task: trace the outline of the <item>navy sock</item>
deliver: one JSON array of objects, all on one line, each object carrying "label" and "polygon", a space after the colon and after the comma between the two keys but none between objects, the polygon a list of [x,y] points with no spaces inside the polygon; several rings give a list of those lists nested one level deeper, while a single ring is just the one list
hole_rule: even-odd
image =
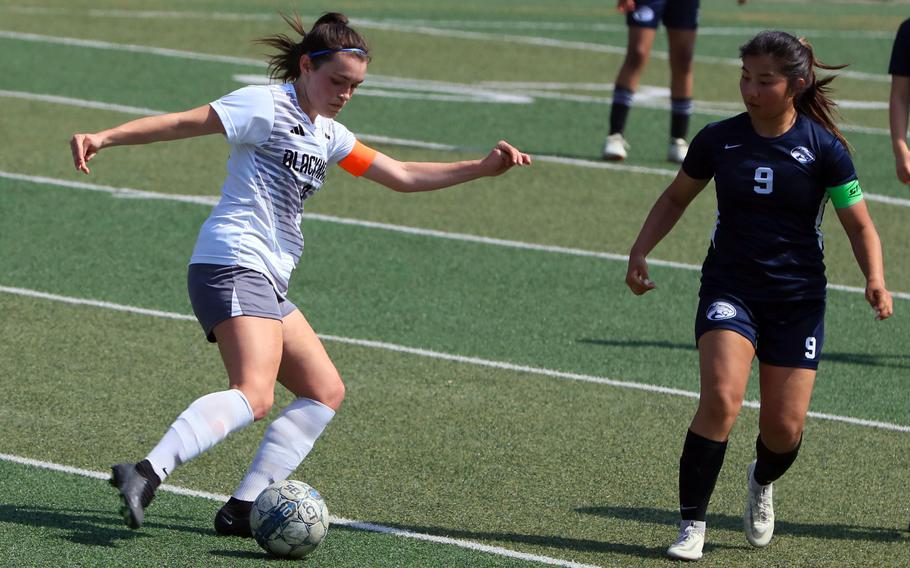
[{"label": "navy sock", "polygon": [[673,98],[671,101],[671,123],[670,134],[671,138],[686,138],[688,130],[690,118],[693,110],[692,98]]},{"label": "navy sock", "polygon": [[753,475],[756,482],[761,485],[766,485],[775,481],[781,477],[791,466],[794,463],[801,446],[802,437],[794,449],[785,453],[774,453],[763,444],[760,433],[756,440],[756,452],[757,460]]},{"label": "navy sock", "polygon": [[616,86],[614,90],[610,116],[610,127],[609,134],[622,133],[624,130],[627,117],[631,107],[634,93],[630,90],[620,86]]},{"label": "navy sock", "polygon": [[689,430],[687,434],[680,460],[679,483],[680,516],[684,520],[705,521],[708,504],[724,460],[727,442],[718,442],[703,437]]}]

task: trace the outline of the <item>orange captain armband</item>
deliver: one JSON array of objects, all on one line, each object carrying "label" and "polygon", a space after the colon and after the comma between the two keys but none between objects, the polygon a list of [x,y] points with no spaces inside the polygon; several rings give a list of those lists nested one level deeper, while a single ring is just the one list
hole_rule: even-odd
[{"label": "orange captain armband", "polygon": [[355,140],[354,146],[351,152],[343,159],[338,162],[339,166],[353,175],[357,177],[361,176],[369,169],[375,158],[377,151],[363,144],[359,141]]}]

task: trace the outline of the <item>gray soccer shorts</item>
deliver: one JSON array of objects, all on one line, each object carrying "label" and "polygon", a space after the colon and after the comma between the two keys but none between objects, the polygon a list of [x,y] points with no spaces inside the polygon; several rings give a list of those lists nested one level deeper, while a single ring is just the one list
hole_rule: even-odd
[{"label": "gray soccer shorts", "polygon": [[209,342],[216,342],[213,330],[216,325],[230,318],[240,316],[250,316],[281,320],[298,308],[277,292],[267,277],[256,270],[240,266],[229,266],[210,264],[190,264],[188,270],[188,290],[194,314],[201,325]]}]

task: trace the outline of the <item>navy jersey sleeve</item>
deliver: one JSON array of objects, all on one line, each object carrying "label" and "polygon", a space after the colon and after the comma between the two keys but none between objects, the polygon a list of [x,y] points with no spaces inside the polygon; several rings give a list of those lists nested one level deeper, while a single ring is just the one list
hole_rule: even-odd
[{"label": "navy jersey sleeve", "polygon": [[714,174],[713,154],[711,151],[711,142],[712,138],[709,126],[701,130],[692,140],[682,166],[682,170],[690,177],[694,179],[706,180],[712,178]]},{"label": "navy jersey sleeve", "polygon": [[849,182],[857,178],[855,168],[850,155],[839,139],[832,135],[832,139],[827,148],[822,162],[824,166],[822,173],[824,186],[828,188],[836,187]]},{"label": "navy jersey sleeve", "polygon": [[910,17],[903,22],[898,30],[893,46],[892,51],[889,68],[889,74],[893,75],[910,76]]}]

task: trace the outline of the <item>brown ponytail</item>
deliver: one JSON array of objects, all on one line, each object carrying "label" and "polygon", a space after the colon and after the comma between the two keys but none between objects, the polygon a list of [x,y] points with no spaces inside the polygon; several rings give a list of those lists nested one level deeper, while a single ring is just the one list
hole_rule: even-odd
[{"label": "brown ponytail", "polygon": [[309,32],[306,31],[299,15],[295,11],[293,18],[281,13],[282,17],[302,39],[298,43],[285,34],[278,34],[257,39],[257,43],[277,49],[277,53],[268,58],[269,76],[273,79],[279,79],[286,83],[296,81],[300,75],[300,59],[303,55],[325,52],[311,57],[314,67],[318,69],[321,64],[329,60],[337,50],[348,49],[358,49],[353,54],[370,62],[369,49],[364,38],[352,28],[348,26],[348,18],[342,13],[327,13],[318,19]]},{"label": "brown ponytail", "polygon": [[781,73],[787,77],[791,84],[800,77],[805,81],[805,87],[794,96],[794,105],[797,111],[806,115],[832,133],[844,146],[849,151],[850,145],[837,126],[835,118],[837,114],[836,104],[830,97],[830,84],[837,75],[830,75],[820,80],[816,78],[815,68],[827,70],[843,69],[847,65],[827,65],[816,59],[811,46],[806,40],[781,31],[763,31],[740,47],[740,57],[764,55],[770,55],[779,63]]}]

